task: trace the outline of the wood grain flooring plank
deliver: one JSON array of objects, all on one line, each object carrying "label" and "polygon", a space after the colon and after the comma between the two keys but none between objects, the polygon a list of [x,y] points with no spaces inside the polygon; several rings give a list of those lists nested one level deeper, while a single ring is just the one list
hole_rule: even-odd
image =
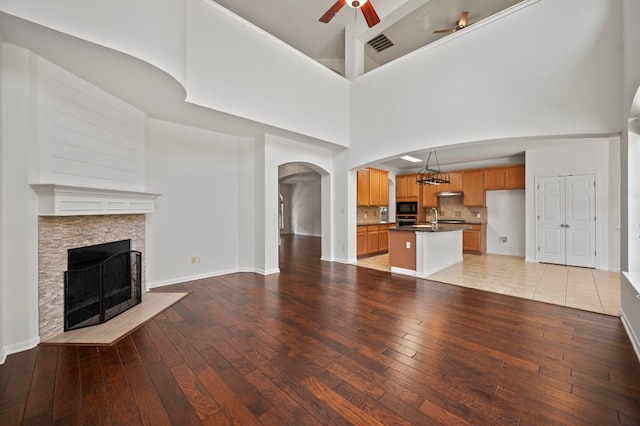
[{"label": "wood grain flooring plank", "polygon": [[195,368],[194,372],[205,388],[218,404],[221,410],[230,420],[232,424],[251,425],[260,425],[259,421],[243,403],[240,399],[217,373],[207,365],[202,365]]},{"label": "wood grain flooring plank", "polygon": [[37,358],[24,413],[24,423],[41,424],[51,423],[53,416],[53,401],[55,385],[55,374],[51,373],[56,371],[58,357],[58,347],[48,347],[42,346],[38,352]]},{"label": "wood grain flooring plank", "polygon": [[202,420],[210,417],[217,413],[220,409],[218,405],[196,377],[192,370],[186,364],[181,364],[171,369],[172,374],[198,416]]},{"label": "wood grain flooring plank", "polygon": [[151,381],[138,384],[132,387],[132,391],[142,423],[147,426],[169,426],[174,424],[168,414],[156,388],[153,383]]},{"label": "wood grain flooring plank", "polygon": [[110,412],[108,400],[103,380],[103,373],[101,367],[99,354],[96,347],[81,347],[79,351],[80,383],[82,407],[81,420],[82,424],[102,425],[106,425],[110,424]]},{"label": "wood grain flooring plank", "polygon": [[310,377],[301,382],[305,387],[318,398],[340,415],[351,424],[382,425],[379,421],[347,400],[320,381],[314,377]]},{"label": "wood grain flooring plank", "polygon": [[105,389],[108,399],[111,422],[115,424],[130,425],[138,425],[142,424],[132,392],[131,388],[126,376],[124,367],[121,362],[120,355],[116,346],[110,346],[108,347],[100,347],[99,351]]},{"label": "wood grain flooring plank", "polygon": [[123,366],[127,381],[131,387],[148,382],[151,380],[138,351],[130,335],[115,344]]},{"label": "wood grain flooring plank", "polygon": [[161,400],[166,412],[173,423],[187,425],[196,425],[201,423],[188,398],[182,390],[166,364],[162,362],[159,362],[147,367],[153,383]]},{"label": "wood grain flooring plank", "polygon": [[11,369],[8,373],[8,382],[0,398],[0,412],[15,405],[25,406],[30,388],[31,380],[33,376],[39,348],[36,349],[29,351],[23,356],[18,356],[14,353],[15,360]]},{"label": "wood grain flooring plank", "polygon": [[145,366],[153,364],[161,360],[162,359],[146,329],[145,324],[142,327],[131,334],[131,338],[142,361]]},{"label": "wood grain flooring plank", "polygon": [[[271,404],[274,408],[270,412],[274,409],[280,413],[280,417],[286,421],[283,423],[304,424],[310,426],[314,425],[319,426],[323,424],[312,417],[283,390],[276,385],[267,377],[256,369],[245,376],[248,382],[252,384]],[[261,416],[260,420],[264,422],[265,416]]]},{"label": "wood grain flooring plank", "polygon": [[60,421],[64,419],[79,419],[82,405],[82,400],[80,386],[80,377],[79,352],[77,347],[67,346],[58,347],[58,360],[55,372],[55,391],[53,395],[53,422]]}]

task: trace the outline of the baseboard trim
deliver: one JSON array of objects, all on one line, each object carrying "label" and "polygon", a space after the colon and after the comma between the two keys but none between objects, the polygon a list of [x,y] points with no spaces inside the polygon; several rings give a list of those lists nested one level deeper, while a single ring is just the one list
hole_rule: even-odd
[{"label": "baseboard trim", "polygon": [[12,354],[20,352],[31,349],[37,346],[40,342],[40,337],[38,336],[26,341],[17,343],[5,346],[0,351],[0,364],[4,364],[6,360],[6,357]]},{"label": "baseboard trim", "polygon": [[640,362],[640,340],[633,329],[626,316],[623,310],[621,308],[620,313],[620,318],[630,340],[635,353]]}]

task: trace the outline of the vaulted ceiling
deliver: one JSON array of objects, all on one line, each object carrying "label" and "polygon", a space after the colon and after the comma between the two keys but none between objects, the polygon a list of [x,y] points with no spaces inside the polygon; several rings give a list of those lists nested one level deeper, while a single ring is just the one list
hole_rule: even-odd
[{"label": "vaulted ceiling", "polygon": [[[343,61],[345,56],[345,27],[356,22],[364,21],[361,11],[345,6],[326,24],[319,22],[319,18],[334,4],[335,0],[281,0],[257,1],[215,0],[220,5],[314,59],[329,66],[335,61]],[[434,33],[434,31],[454,28],[464,10],[468,12],[467,25],[471,25],[520,2],[522,0],[369,0],[382,21],[374,27],[373,35],[366,42],[381,34],[391,41],[392,46],[380,52],[369,45],[365,45],[367,70],[383,65],[448,35],[447,33]]]}]

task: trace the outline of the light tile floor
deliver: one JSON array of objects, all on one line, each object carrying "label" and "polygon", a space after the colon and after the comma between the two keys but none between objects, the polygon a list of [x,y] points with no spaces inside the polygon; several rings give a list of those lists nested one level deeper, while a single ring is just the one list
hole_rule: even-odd
[{"label": "light tile floor", "polygon": [[[611,315],[618,316],[620,305],[620,273],[585,268],[557,265],[525,262],[523,257],[495,255],[477,255],[465,254],[462,262],[431,275],[427,279],[504,294]],[[389,271],[388,254],[358,259],[358,266]]]}]

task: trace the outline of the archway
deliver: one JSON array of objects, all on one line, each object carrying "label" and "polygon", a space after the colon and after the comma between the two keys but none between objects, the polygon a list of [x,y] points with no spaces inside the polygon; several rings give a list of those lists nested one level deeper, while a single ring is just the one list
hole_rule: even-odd
[{"label": "archway", "polygon": [[279,198],[278,209],[280,239],[284,236],[300,236],[318,238],[322,238],[327,229],[323,230],[323,175],[328,176],[327,172],[312,164],[301,162],[295,162],[278,165],[278,194]]}]

